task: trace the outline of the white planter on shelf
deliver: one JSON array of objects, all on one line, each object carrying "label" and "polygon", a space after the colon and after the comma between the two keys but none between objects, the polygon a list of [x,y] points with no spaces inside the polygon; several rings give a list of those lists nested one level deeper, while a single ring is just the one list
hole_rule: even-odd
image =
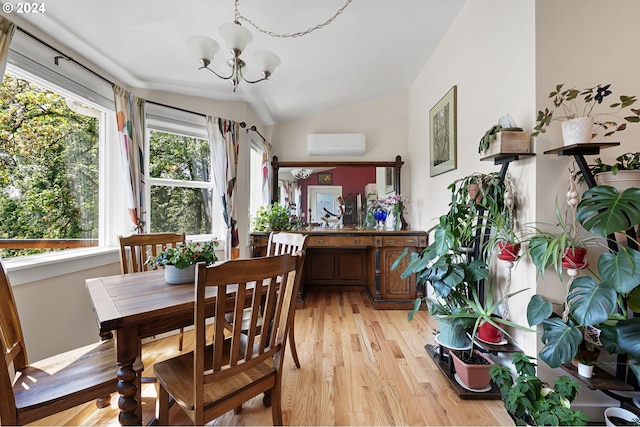
[{"label": "white planter on shelf", "polygon": [[593,376],[593,372],[594,366],[592,365],[588,365],[578,362],[577,370],[579,375],[582,377],[586,378],[590,378]]},{"label": "white planter on shelf", "polygon": [[626,421],[630,422],[639,417],[632,412],[628,410],[618,407],[610,407],[605,409],[604,413],[605,423],[606,426],[615,426],[620,425],[613,423],[610,419],[610,417],[618,417]]},{"label": "white planter on shelf", "polygon": [[170,284],[179,284],[194,283],[195,279],[195,270],[196,266],[192,265],[186,268],[182,269],[178,269],[172,265],[166,265],[164,268],[165,281]]},{"label": "white planter on shelf", "polygon": [[593,117],[581,117],[564,121],[561,124],[564,145],[570,145],[590,142],[592,138],[593,126]]}]

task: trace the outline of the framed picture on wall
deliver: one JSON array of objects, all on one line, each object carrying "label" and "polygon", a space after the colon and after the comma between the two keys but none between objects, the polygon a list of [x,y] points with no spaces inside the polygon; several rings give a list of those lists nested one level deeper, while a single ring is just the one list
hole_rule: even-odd
[{"label": "framed picture on wall", "polygon": [[318,178],[318,184],[323,185],[332,185],[333,182],[332,177],[332,173],[319,173],[317,174]]},{"label": "framed picture on wall", "polygon": [[456,149],[457,137],[456,108],[457,86],[453,86],[429,112],[430,162],[430,176],[435,176],[456,169]]}]

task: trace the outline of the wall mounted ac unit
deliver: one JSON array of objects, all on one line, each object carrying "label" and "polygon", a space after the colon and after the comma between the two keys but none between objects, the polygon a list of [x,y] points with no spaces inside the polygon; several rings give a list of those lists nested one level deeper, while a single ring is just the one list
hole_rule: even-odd
[{"label": "wall mounted ac unit", "polygon": [[308,134],[307,147],[309,156],[360,156],[364,154],[365,150],[365,134]]}]

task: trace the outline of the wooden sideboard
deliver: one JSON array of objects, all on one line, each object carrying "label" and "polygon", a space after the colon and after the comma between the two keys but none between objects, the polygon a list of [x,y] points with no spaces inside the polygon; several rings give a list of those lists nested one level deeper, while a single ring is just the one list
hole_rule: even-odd
[{"label": "wooden sideboard", "polygon": [[[366,289],[371,299],[372,305],[375,309],[412,309],[416,298],[424,296],[422,289],[417,289],[415,277],[403,279],[400,276],[408,259],[405,259],[397,270],[391,270],[391,266],[407,246],[413,253],[427,246],[427,233],[422,231],[401,230],[397,231],[361,230],[350,228],[335,229],[322,227],[315,227],[311,229],[302,229],[295,232],[309,235],[306,257],[303,269],[303,277],[298,297],[298,305],[304,304],[305,294],[315,289],[354,290]],[[265,256],[269,233],[256,232],[251,234],[252,256]]]}]

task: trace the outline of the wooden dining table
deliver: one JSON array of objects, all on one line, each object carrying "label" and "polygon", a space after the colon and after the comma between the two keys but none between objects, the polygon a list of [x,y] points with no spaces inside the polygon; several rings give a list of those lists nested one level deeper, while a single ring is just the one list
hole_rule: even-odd
[{"label": "wooden dining table", "polygon": [[[195,299],[194,284],[172,285],[165,281],[163,269],[144,272],[87,279],[86,286],[95,309],[101,335],[113,332],[116,338],[118,389],[120,396],[118,404],[120,410],[119,419],[120,425],[139,425],[142,421],[140,403],[140,378],[134,368],[134,364],[141,353],[141,339],[192,325],[194,321],[194,303]],[[215,287],[211,287],[207,292],[207,308],[213,316],[215,300]],[[235,293],[230,286],[229,299],[235,298]]]}]

